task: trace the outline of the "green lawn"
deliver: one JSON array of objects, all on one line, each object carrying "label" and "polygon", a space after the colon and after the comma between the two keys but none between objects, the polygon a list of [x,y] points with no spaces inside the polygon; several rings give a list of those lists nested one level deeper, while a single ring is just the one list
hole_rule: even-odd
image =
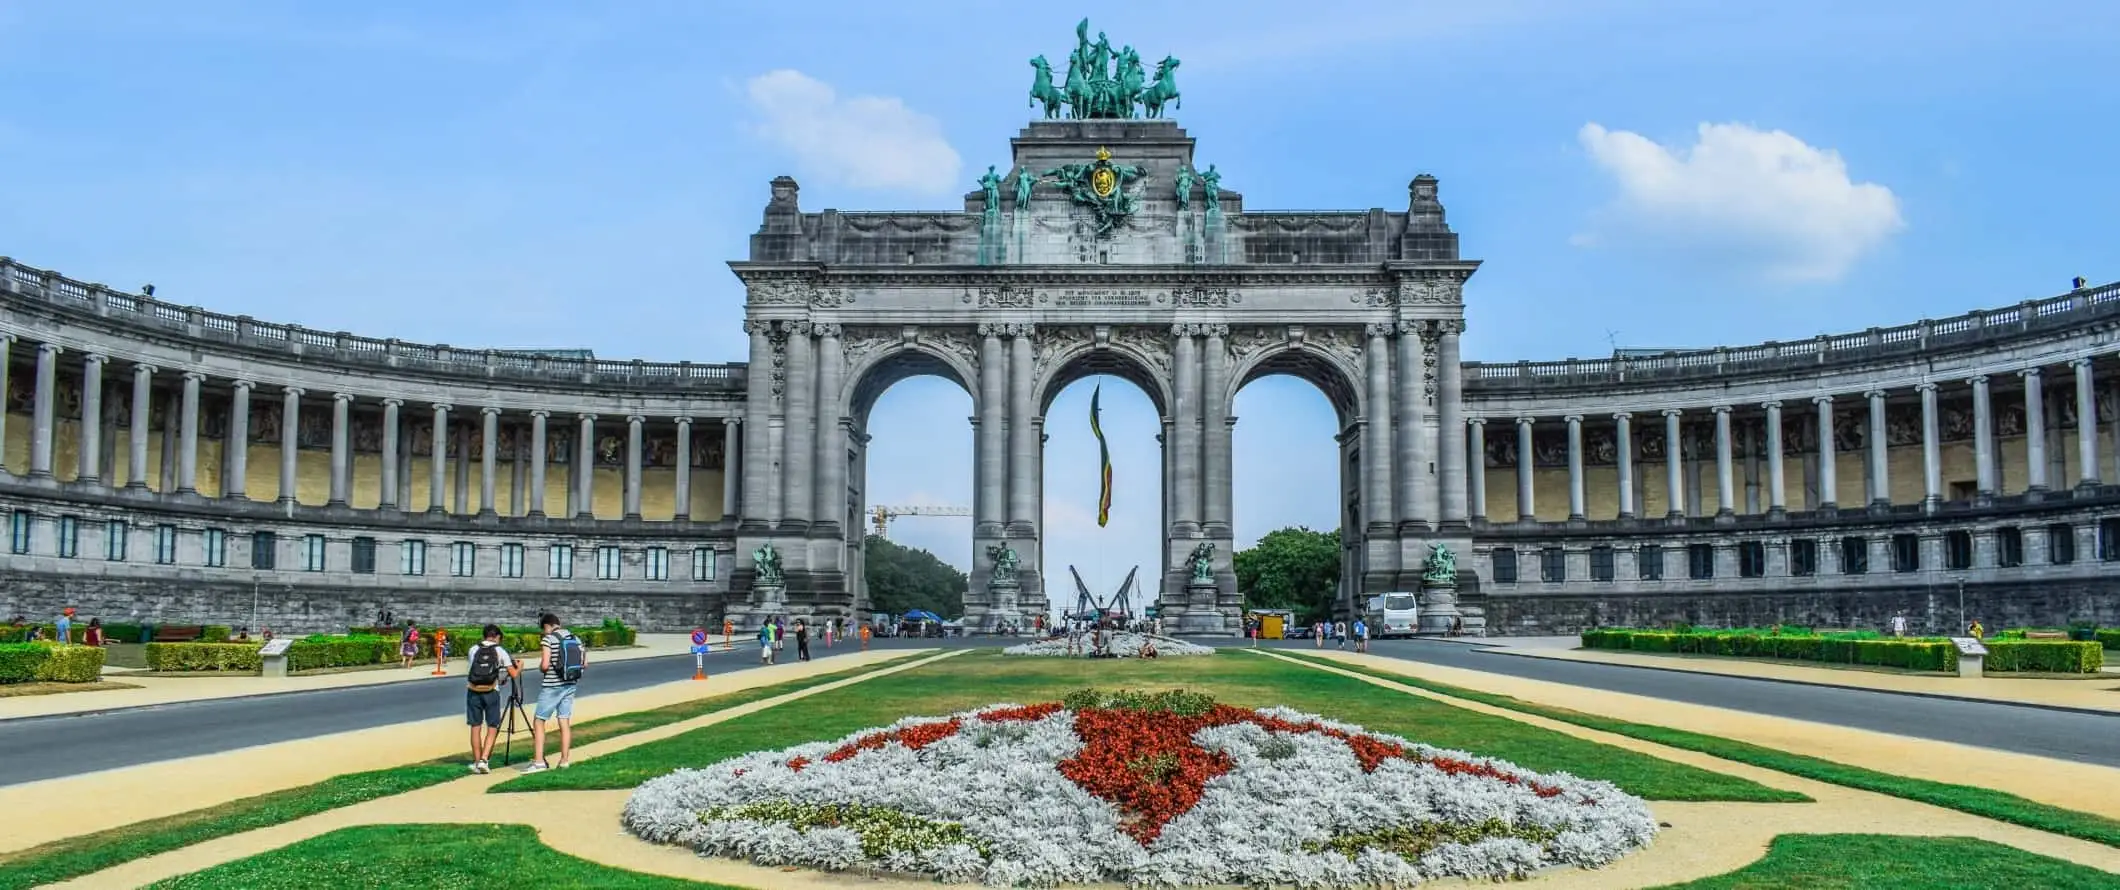
[{"label": "green lawn", "polygon": [[701,766],[748,752],[836,738],[892,722],[904,715],[939,715],[1000,702],[1030,703],[1056,700],[1069,691],[1089,686],[1147,689],[1186,688],[1212,693],[1220,702],[1249,707],[1285,705],[1431,744],[1496,757],[1541,772],[1563,771],[1583,777],[1608,780],[1637,795],[1654,800],[1801,801],[1809,798],[1751,782],[1382,688],[1363,681],[1273,659],[1233,654],[1151,661],[1013,658],[989,649],[952,658],[588,760],[569,769],[519,777],[495,786],[501,792],[577,789],[626,789],[684,766]]},{"label": "green lawn", "polygon": [[1437,693],[1709,755],[1824,782],[1890,795],[2053,833],[2120,847],[2120,820],[2049,805],[1993,789],[1905,777],[1709,735],[1623,720],[1538,704],[1390,672],[1295,654],[1295,660],[1342,669]]},{"label": "green lawn", "polygon": [[[94,873],[123,863],[229,835],[280,824],[333,809],[463,778],[467,758],[461,755],[407,766],[336,776],[316,784],[275,792],[0,854],[0,890],[18,890]],[[876,664],[676,704],[661,708],[586,721],[575,727],[575,740],[579,744],[672,723],[820,685],[926,657],[910,655]]]},{"label": "green lawn", "polygon": [[1979,839],[1958,837],[1931,838],[1883,835],[1784,835],[1774,839],[1765,858],[1737,871],[1658,890],[1870,890],[1875,887],[1902,890],[2109,890],[2120,885],[2120,877],[2106,872]]}]

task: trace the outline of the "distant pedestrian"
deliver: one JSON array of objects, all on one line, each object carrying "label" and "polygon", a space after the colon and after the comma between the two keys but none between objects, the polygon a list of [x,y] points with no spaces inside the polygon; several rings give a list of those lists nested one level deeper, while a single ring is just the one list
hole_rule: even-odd
[{"label": "distant pedestrian", "polygon": [[103,629],[100,622],[100,618],[91,618],[84,633],[84,645],[95,646],[102,646],[106,644]]},{"label": "distant pedestrian", "polygon": [[417,653],[418,643],[420,635],[418,629],[413,621],[408,620],[401,634],[400,651],[402,668],[410,668]]},{"label": "distant pedestrian", "polygon": [[1977,640],[1984,639],[1984,627],[1978,620],[1974,620],[1970,624],[1967,631],[1967,635]]},{"label": "distant pedestrian", "polygon": [[563,769],[571,765],[571,722],[578,683],[586,666],[586,650],[581,641],[565,628],[553,613],[545,613],[540,617],[541,637],[541,684],[533,726],[533,736],[536,758],[524,768],[524,772],[538,772],[548,768],[545,756],[546,724],[549,720],[557,723],[560,739],[560,757],[558,766]]},{"label": "distant pedestrian", "polygon": [[68,607],[61,611],[55,623],[55,632],[54,637],[55,641],[62,644],[71,642],[70,632],[75,609]]},{"label": "distant pedestrian", "polygon": [[827,649],[832,648],[834,636],[834,630],[837,624],[838,619],[834,618],[829,618],[822,624],[822,631],[823,641]]},{"label": "distant pedestrian", "polygon": [[724,625],[725,647],[733,647],[733,639],[734,623],[732,619],[725,618]]},{"label": "distant pedestrian", "polygon": [[865,623],[860,626],[859,635],[860,651],[868,651],[871,634],[871,630],[868,624]]},{"label": "distant pedestrian", "polygon": [[482,631],[483,639],[474,645],[469,654],[469,670],[467,675],[466,712],[470,734],[471,756],[470,772],[482,774],[490,772],[488,764],[491,749],[497,740],[504,710],[502,690],[512,678],[519,677],[519,668],[501,643],[502,631],[497,625],[487,624]]},{"label": "distant pedestrian", "polygon": [[810,660],[809,647],[809,630],[805,620],[797,619],[794,624],[794,634],[797,647],[797,655],[798,661],[806,662]]},{"label": "distant pedestrian", "polygon": [[1332,625],[1332,634],[1336,649],[1344,649],[1348,633],[1346,621],[1334,621]]},{"label": "distant pedestrian", "polygon": [[775,617],[772,622],[773,627],[772,636],[772,644],[776,652],[783,649],[785,644],[785,626],[781,617]]},{"label": "distant pedestrian", "polygon": [[1358,618],[1352,625],[1352,630],[1356,653],[1367,652],[1367,645],[1369,630],[1364,620]]},{"label": "distant pedestrian", "polygon": [[1891,619],[1889,625],[1891,635],[1895,637],[1903,637],[1906,635],[1908,622],[1903,612],[1894,615]]},{"label": "distant pedestrian", "polygon": [[758,634],[758,640],[760,652],[760,659],[762,664],[769,665],[773,663],[774,648],[773,643],[773,626],[769,621],[761,624]]}]

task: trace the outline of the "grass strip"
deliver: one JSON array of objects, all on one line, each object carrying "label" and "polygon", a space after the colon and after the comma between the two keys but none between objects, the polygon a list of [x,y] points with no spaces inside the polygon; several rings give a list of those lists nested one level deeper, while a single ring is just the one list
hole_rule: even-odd
[{"label": "grass strip", "polygon": [[[280,824],[331,810],[463,778],[468,756],[458,755],[404,766],[340,775],[323,781],[65,839],[0,855],[0,890],[17,890],[66,880],[213,839]],[[676,722],[884,669],[928,656],[915,654],[856,668],[583,722],[574,728],[575,744],[585,744]]]},{"label": "grass strip", "polygon": [[522,825],[478,824],[400,824],[343,828],[272,851],[148,885],[153,890],[309,890],[320,887],[465,888],[519,886],[532,879],[539,887],[592,887],[606,890],[739,890],[733,887],[628,871],[561,853],[541,843],[534,828]]},{"label": "grass strip", "polygon": [[1771,842],[1766,856],[1746,867],[1727,874],[1664,887],[1657,890],[1785,890],[1796,886],[1810,890],[1866,890],[1887,887],[1899,890],[2108,890],[2114,886],[2114,876],[2101,870],[1979,839],[1964,837],[1923,837],[1859,834],[1813,835],[1780,835]]},{"label": "grass strip", "polygon": [[1669,746],[1828,783],[1908,799],[2003,822],[2120,848],[2120,820],[2049,805],[1996,790],[1895,775],[1753,744],[1673,728],[1633,722],[1528,702],[1515,698],[1301,654],[1277,653],[1298,661],[1344,670],[1436,693]]},{"label": "grass strip", "polygon": [[1353,678],[1269,659],[1223,655],[1149,660],[1104,660],[1007,657],[985,650],[819,694],[584,761],[569,769],[521,776],[493,786],[492,792],[628,789],[682,767],[699,767],[752,752],[838,738],[891,723],[907,715],[937,716],[993,704],[1053,701],[1086,686],[1151,690],[1182,688],[1212,694],[1217,701],[1242,707],[1284,705],[1445,748],[1473,751],[1540,772],[1560,771],[1609,782],[1651,800],[1805,802],[1809,797],[1736,777],[1574,737],[1509,718],[1473,712],[1449,703],[1411,697]]}]

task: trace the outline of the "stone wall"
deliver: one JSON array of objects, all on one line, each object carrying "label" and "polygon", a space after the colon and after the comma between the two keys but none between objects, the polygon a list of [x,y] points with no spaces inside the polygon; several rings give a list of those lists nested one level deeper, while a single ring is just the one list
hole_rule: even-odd
[{"label": "stone wall", "polygon": [[[1824,629],[1884,629],[1891,616],[1904,611],[1915,632],[1939,634],[1960,631],[1959,588],[1955,583],[1885,588],[1736,593],[1690,590],[1665,594],[1610,594],[1599,596],[1518,594],[1492,595],[1465,603],[1485,607],[1490,636],[1574,634],[1593,629],[1619,627],[1650,628],[1685,623],[1706,627],[1770,627],[1776,623]],[[2120,625],[2120,576],[2066,581],[2012,581],[1964,584],[1964,615],[1991,630],[2021,626],[2062,626],[2071,621],[2096,621],[2102,626]]]},{"label": "stone wall", "polygon": [[194,571],[172,570],[166,579],[147,580],[19,571],[0,571],[0,618],[22,615],[47,621],[65,607],[77,608],[80,621],[99,617],[108,622],[176,624],[220,624],[289,633],[344,632],[348,626],[372,624],[385,607],[399,620],[411,619],[422,623],[532,625],[542,611],[552,611],[571,625],[588,626],[613,616],[645,632],[680,632],[721,622],[723,595],[676,582],[648,590],[632,589],[545,591],[518,587],[469,585],[456,591],[385,590],[328,584],[249,583]]}]

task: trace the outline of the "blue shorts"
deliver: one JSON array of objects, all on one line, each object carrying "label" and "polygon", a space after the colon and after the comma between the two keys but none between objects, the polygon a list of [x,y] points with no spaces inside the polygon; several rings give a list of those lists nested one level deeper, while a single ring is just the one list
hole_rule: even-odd
[{"label": "blue shorts", "polygon": [[496,728],[501,725],[503,712],[501,692],[497,688],[483,692],[467,690],[467,724],[471,726],[484,726]]},{"label": "blue shorts", "polygon": [[557,686],[542,686],[536,704],[535,719],[541,721],[556,718],[563,720],[571,720],[576,692],[576,684],[565,684]]}]

